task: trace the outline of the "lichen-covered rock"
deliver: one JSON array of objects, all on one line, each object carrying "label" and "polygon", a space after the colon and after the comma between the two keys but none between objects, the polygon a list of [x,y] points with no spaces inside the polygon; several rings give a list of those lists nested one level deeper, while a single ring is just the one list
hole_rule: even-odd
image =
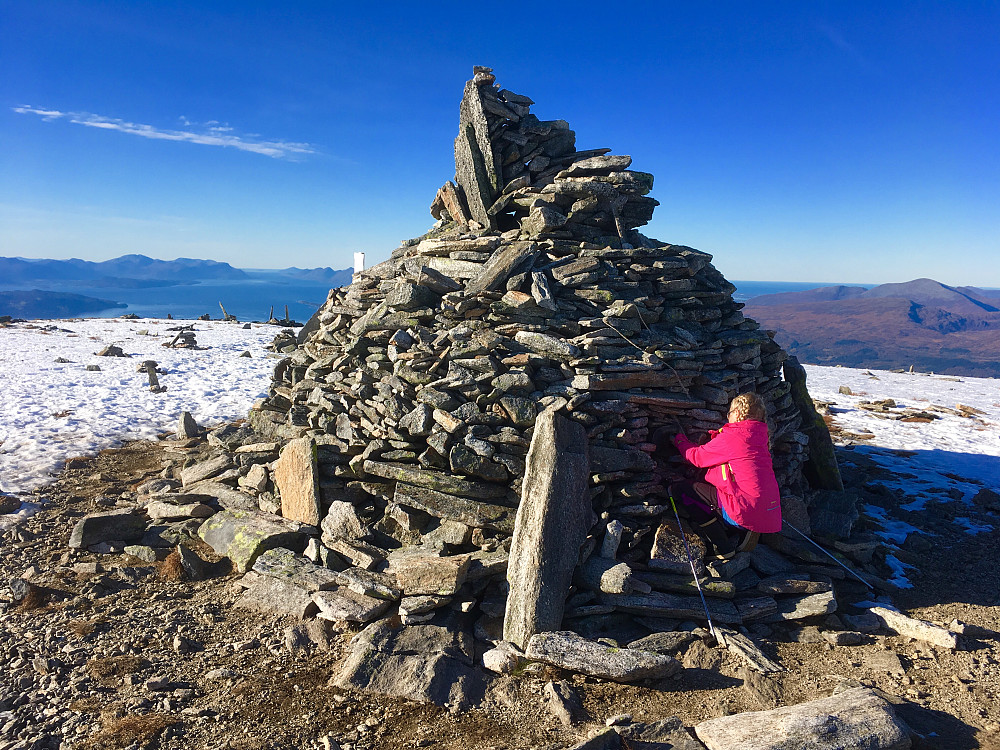
[{"label": "lichen-covered rock", "polygon": [[307,527],[299,522],[267,514],[246,511],[226,510],[214,515],[202,524],[198,532],[200,538],[212,547],[216,553],[230,558],[240,572],[248,571],[262,552],[278,547],[285,547],[293,550],[305,548]]}]

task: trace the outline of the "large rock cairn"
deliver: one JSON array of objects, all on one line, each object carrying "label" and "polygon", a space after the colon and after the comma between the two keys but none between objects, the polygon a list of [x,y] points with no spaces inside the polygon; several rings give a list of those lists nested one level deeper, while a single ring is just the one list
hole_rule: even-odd
[{"label": "large rock cairn", "polygon": [[[455,179],[441,187],[430,209],[438,221],[426,236],[403,243],[387,261],[357,275],[349,288],[335,289],[295,340],[284,338],[269,395],[254,406],[247,426],[226,437],[229,453],[183,470],[183,492],[212,494],[225,509],[205,521],[198,534],[245,573],[243,604],[268,611],[367,624],[339,684],[371,687],[401,637],[428,643],[424,659],[445,660],[454,679],[412,693],[445,703],[457,682],[474,681],[468,649],[454,629],[457,617],[485,640],[509,639],[533,658],[576,652],[580,665],[592,662],[594,648],[559,629],[586,630],[596,617],[628,615],[703,619],[664,487],[687,470],[676,453],[658,452],[653,435],[684,430],[697,437],[724,423],[730,399],[751,389],[766,401],[774,464],[788,512],[808,528],[803,501],[809,489],[803,470],[824,431],[804,391],[804,374],[732,298],[733,289],[703,252],[650,239],[637,231],[653,214],[652,175],[629,170],[631,158],[603,150],[575,151],[575,135],[564,121],[541,121],[529,112],[532,100],[496,87],[490,69],[477,68],[463,95]],[[805,578],[758,588],[761,579],[792,570],[779,553],[760,547],[751,572],[746,558],[716,575],[706,586],[715,620],[733,625],[827,614],[837,608],[829,584]],[[628,654],[626,675],[661,676],[677,666]],[[408,666],[396,685],[372,688],[407,695],[413,674],[433,673],[423,663]],[[396,615],[404,625],[447,629],[398,634]],[[235,495],[218,481],[232,475],[239,479]],[[814,563],[813,573],[839,572]],[[774,546],[795,552],[787,539]]]},{"label": "large rock cairn", "polygon": [[540,121],[527,110],[532,100],[497,88],[488,69],[479,69],[466,86],[456,147],[457,183],[445,183],[431,209],[441,219],[425,237],[405,242],[387,261],[364,272],[349,288],[333,290],[313,322],[315,330],[276,367],[271,394],[253,409],[251,423],[262,435],[284,438],[309,437],[318,445],[323,507],[347,497],[398,543],[414,543],[412,531],[404,534],[392,515],[397,507],[427,510],[402,501],[404,494],[427,490],[508,509],[505,524],[470,523],[487,533],[504,536],[520,498],[525,458],[538,412],[551,408],[584,426],[593,464],[591,491],[595,511],[623,522],[622,549],[649,558],[643,532],[665,511],[664,475],[681,466],[676,455],[657,470],[651,437],[659,427],[699,434],[724,424],[729,400],[740,392],[753,389],[767,402],[777,476],[785,496],[802,496],[808,439],[799,429],[801,416],[780,373],[786,355],[731,297],[735,288],[712,266],[709,254],[645,238],[634,229],[648,220],[656,201],[646,198],[653,176],[627,169],[632,158],[608,154],[608,149],[575,152],[574,135],[564,121]]}]

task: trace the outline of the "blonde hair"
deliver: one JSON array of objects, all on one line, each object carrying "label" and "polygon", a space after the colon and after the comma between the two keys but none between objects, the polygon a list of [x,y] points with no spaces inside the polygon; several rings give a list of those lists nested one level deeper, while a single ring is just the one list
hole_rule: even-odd
[{"label": "blonde hair", "polygon": [[743,421],[748,419],[762,422],[766,421],[766,408],[761,398],[755,393],[748,392],[739,395],[734,398],[730,405],[730,415],[734,417],[736,422]]}]

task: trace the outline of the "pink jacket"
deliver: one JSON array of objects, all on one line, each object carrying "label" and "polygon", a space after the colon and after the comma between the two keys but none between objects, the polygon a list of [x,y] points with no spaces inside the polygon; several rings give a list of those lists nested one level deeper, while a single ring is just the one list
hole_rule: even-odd
[{"label": "pink jacket", "polygon": [[731,518],[744,528],[761,533],[772,533],[780,531],[782,526],[779,488],[773,471],[772,458],[768,449],[768,431],[765,423],[752,420],[746,420],[736,423],[728,423],[717,431],[712,431],[710,440],[704,445],[696,446],[684,434],[678,434],[673,440],[684,459],[698,468],[708,468],[705,481],[716,487],[720,504]]}]

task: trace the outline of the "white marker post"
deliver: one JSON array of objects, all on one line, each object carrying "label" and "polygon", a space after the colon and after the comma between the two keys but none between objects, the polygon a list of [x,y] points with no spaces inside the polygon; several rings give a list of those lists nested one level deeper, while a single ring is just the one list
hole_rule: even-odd
[{"label": "white marker post", "polygon": [[365,270],[365,252],[354,252],[354,268],[352,278],[352,283],[359,280],[359,275]]}]

